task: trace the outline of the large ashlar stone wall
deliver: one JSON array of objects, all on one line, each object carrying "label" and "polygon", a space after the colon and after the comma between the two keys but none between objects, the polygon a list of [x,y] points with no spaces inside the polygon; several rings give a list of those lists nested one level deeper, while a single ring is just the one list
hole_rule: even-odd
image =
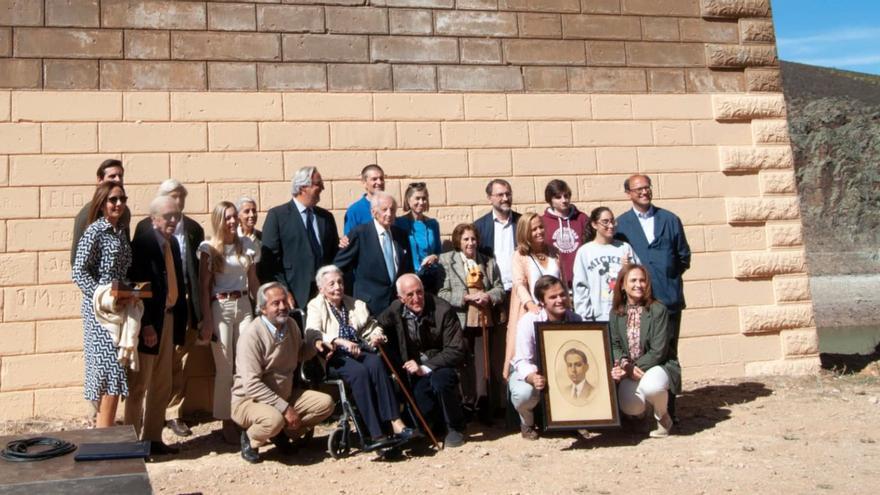
[{"label": "large ashlar stone wall", "polygon": [[[818,369],[818,353],[787,128],[768,2],[755,0],[382,0],[202,2],[145,0],[0,0],[0,145],[0,420],[82,413],[81,294],[70,281],[69,249],[73,217],[94,191],[95,169],[104,158],[120,158],[126,163],[126,183],[135,219],[144,216],[157,185],[168,176],[182,180],[190,191],[186,212],[204,224],[217,201],[248,195],[257,198],[262,212],[289,199],[290,177],[301,165],[319,166],[327,185],[320,202],[341,220],[344,209],[362,192],[356,175],[366,163],[379,163],[389,176],[388,189],[399,198],[410,180],[426,180],[443,234],[487,211],[484,185],[495,176],[512,181],[517,210],[542,210],[544,185],[553,177],[568,180],[580,210],[606,204],[619,214],[631,206],[621,188],[626,176],[639,171],[653,177],[656,203],[681,215],[694,255],[684,283],[688,307],[683,316],[680,356],[688,378],[804,373]],[[211,390],[204,373],[193,381],[193,390]],[[202,352],[203,369],[210,370],[210,356]]]}]

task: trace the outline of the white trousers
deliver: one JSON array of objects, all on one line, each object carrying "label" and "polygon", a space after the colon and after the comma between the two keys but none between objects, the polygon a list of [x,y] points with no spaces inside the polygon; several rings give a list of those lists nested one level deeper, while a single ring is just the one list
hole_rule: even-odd
[{"label": "white trousers", "polygon": [[216,300],[212,302],[212,314],[215,327],[214,333],[217,337],[217,341],[211,343],[215,367],[214,391],[213,396],[213,414],[216,419],[231,419],[231,390],[233,383],[235,356],[235,348],[240,331],[247,327],[253,319],[251,305],[248,297],[241,297],[236,300],[227,299],[222,301]]},{"label": "white trousers", "polygon": [[669,378],[665,370],[660,366],[654,366],[648,370],[640,380],[636,381],[626,378],[622,379],[618,386],[618,397],[620,410],[625,414],[633,416],[641,416],[645,412],[647,403],[652,406],[655,418],[659,420],[667,413]]}]

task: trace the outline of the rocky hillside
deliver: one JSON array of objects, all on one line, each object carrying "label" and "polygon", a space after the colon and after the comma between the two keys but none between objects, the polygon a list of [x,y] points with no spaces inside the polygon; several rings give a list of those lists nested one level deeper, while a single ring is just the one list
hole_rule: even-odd
[{"label": "rocky hillside", "polygon": [[782,70],[784,91],[788,106],[790,127],[795,159],[809,269],[812,276],[860,274],[880,274],[880,76],[828,69],[783,61]]}]

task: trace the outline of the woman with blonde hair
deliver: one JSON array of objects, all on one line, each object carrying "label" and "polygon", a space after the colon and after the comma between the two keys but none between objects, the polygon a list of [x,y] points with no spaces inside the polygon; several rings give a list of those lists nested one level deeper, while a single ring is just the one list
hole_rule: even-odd
[{"label": "woman with blonde hair", "polygon": [[545,228],[542,218],[533,211],[522,215],[516,226],[516,247],[512,260],[512,268],[513,286],[511,290],[511,298],[509,316],[507,325],[505,363],[503,375],[506,380],[509,376],[511,362],[514,356],[517,330],[517,324],[525,311],[537,314],[541,311],[541,305],[534,295],[535,282],[542,276],[551,275],[562,280],[564,286],[569,287],[562,276],[558,254],[555,248],[545,243]]},{"label": "woman with blonde hair", "polygon": [[255,298],[259,283],[256,277],[255,262],[256,252],[253,242],[248,238],[238,236],[238,211],[232,203],[223,201],[216,205],[211,214],[212,237],[199,246],[199,266],[203,320],[200,338],[204,341],[210,341],[216,370],[214,385],[213,413],[215,418],[223,420],[223,434],[227,441],[238,442],[239,438],[231,416],[231,392],[235,359],[235,348],[240,330],[246,328],[253,318],[250,300]]}]

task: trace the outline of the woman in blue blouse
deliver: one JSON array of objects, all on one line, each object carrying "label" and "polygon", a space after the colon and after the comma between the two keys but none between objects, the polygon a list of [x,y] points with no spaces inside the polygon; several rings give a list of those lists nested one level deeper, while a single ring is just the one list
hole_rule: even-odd
[{"label": "woman in blue blouse", "polygon": [[437,220],[426,216],[429,209],[429,196],[425,182],[413,182],[408,185],[404,195],[403,208],[406,214],[396,220],[395,225],[405,231],[408,235],[414,266],[426,290],[436,295],[439,288],[439,279],[437,272],[440,250],[441,249],[439,224]]}]

